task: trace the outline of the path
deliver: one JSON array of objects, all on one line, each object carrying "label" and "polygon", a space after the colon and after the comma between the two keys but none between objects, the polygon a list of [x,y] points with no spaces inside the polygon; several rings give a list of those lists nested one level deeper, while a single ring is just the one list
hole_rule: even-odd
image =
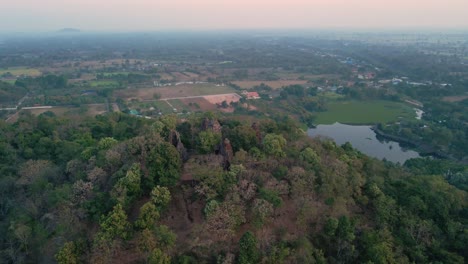
[{"label": "path", "polygon": [[188,99],[198,98],[202,98],[210,96],[223,96],[234,95],[238,97],[242,97],[236,93],[227,93],[225,94],[212,94],[208,95],[190,96],[176,97],[160,99],[154,100],[155,99],[141,100],[144,102],[164,101],[171,100]]}]

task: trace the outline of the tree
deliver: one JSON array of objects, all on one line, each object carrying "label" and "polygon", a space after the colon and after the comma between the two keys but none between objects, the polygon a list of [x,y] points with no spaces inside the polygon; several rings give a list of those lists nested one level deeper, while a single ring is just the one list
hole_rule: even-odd
[{"label": "tree", "polygon": [[159,219],[160,215],[158,210],[154,203],[150,202],[146,202],[140,209],[139,217],[138,218],[135,223],[135,226],[142,229],[147,229],[152,230],[155,226],[157,220]]},{"label": "tree", "polygon": [[198,134],[198,135],[196,139],[197,147],[197,149],[200,153],[205,154],[213,153],[214,152],[216,147],[221,141],[221,135],[217,133],[215,133],[211,131],[203,131]]},{"label": "tree", "polygon": [[99,141],[97,146],[99,150],[105,150],[109,149],[118,143],[119,142],[115,139],[111,137],[106,137],[104,138],[103,138]]},{"label": "tree", "polygon": [[161,226],[156,227],[154,231],[155,237],[156,235],[158,247],[165,249],[171,249],[174,245],[178,236],[175,233],[170,230],[170,228],[164,225],[159,225]]},{"label": "tree", "polygon": [[74,242],[66,242],[60,250],[55,256],[55,258],[58,264],[75,264],[79,263],[79,260],[77,254],[77,250],[76,246]]},{"label": "tree", "polygon": [[100,224],[101,229],[100,234],[101,238],[107,240],[112,240],[117,238],[126,239],[129,237],[129,229],[130,225],[127,219],[127,216],[120,203],[113,207],[113,209],[107,216],[103,218]]},{"label": "tree", "polygon": [[125,176],[119,179],[112,190],[112,194],[116,200],[124,205],[128,205],[128,204],[139,196],[141,192],[140,184],[141,182],[141,172],[139,164],[135,163],[130,168],[127,172]]},{"label": "tree", "polygon": [[164,186],[174,186],[179,180],[179,174],[181,166],[181,160],[180,155],[176,148],[171,144],[166,142],[162,142],[154,147],[150,153],[147,161],[147,165],[149,170],[149,177],[144,179],[146,188],[151,189],[157,184]]},{"label": "tree", "polygon": [[148,263],[151,264],[170,264],[172,259],[159,249],[154,249],[148,258]]},{"label": "tree", "polygon": [[300,159],[303,161],[313,165],[318,165],[320,162],[320,158],[317,154],[312,148],[308,147],[307,146],[300,154]]},{"label": "tree", "polygon": [[164,208],[168,205],[171,199],[171,195],[169,189],[166,187],[162,187],[158,185],[151,190],[151,199],[154,205],[159,209]]},{"label": "tree", "polygon": [[264,139],[263,144],[264,150],[266,154],[271,155],[277,157],[284,157],[285,155],[285,151],[284,153],[283,149],[286,145],[286,141],[282,135],[272,134],[267,134]]},{"label": "tree", "polygon": [[249,231],[247,231],[241,238],[239,241],[239,252],[238,263],[241,264],[254,264],[258,263],[259,257],[259,252],[257,246],[257,241],[254,235]]}]

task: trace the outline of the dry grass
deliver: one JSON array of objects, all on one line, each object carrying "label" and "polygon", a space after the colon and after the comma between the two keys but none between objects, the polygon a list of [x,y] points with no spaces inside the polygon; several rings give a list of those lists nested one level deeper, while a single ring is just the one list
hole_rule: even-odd
[{"label": "dry grass", "polygon": [[233,94],[215,95],[209,95],[204,97],[206,100],[213,104],[220,104],[224,101],[225,101],[229,104],[232,102],[238,102],[240,99],[242,97],[235,93],[231,93]]},{"label": "dry grass", "polygon": [[209,101],[202,97],[198,98],[182,99],[181,101],[186,105],[193,111],[212,111],[217,109],[217,107],[216,105],[209,102]]},{"label": "dry grass", "polygon": [[96,104],[92,105],[88,105],[88,110],[86,114],[92,116],[94,116],[106,113],[107,112],[107,108],[105,104]]},{"label": "dry grass", "polygon": [[467,99],[468,99],[468,95],[463,95],[459,96],[451,96],[443,97],[443,99],[442,100],[446,102],[451,102],[451,103],[455,102],[459,102],[464,100]]},{"label": "dry grass", "polygon": [[191,85],[187,84],[185,85],[172,86],[160,87],[156,87],[136,89],[131,89],[119,90],[115,92],[116,97],[119,97],[128,100],[134,99],[141,100],[154,100],[154,94],[159,94],[161,97],[161,99],[174,98],[197,96],[231,93],[235,91],[231,88],[226,86],[217,86],[213,84],[199,84]]},{"label": "dry grass", "polygon": [[278,89],[284,86],[300,84],[300,85],[305,84],[308,82],[305,80],[279,80],[275,81],[237,81],[232,83],[244,89],[249,89],[259,85],[263,83],[264,84],[269,86],[274,89]]}]

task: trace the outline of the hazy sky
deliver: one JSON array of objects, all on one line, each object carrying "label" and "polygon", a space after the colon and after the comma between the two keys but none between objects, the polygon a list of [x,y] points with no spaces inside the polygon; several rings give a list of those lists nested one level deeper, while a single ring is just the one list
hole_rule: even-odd
[{"label": "hazy sky", "polygon": [[271,0],[108,0],[1,0],[0,9],[0,31],[52,31],[66,27],[72,27],[84,30],[134,30],[209,29],[314,28],[431,28],[468,28],[468,0],[287,0],[283,1]]}]

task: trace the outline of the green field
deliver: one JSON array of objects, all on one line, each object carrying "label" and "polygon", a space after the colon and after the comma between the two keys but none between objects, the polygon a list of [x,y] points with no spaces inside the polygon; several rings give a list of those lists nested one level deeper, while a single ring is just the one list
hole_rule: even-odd
[{"label": "green field", "polygon": [[2,75],[8,72],[9,72],[14,76],[26,75],[27,76],[37,76],[41,75],[41,72],[37,69],[33,68],[21,67],[12,67],[10,68],[0,68],[0,75]]},{"label": "green field", "polygon": [[115,72],[111,73],[103,73],[102,72],[103,76],[107,77],[111,77],[117,75],[123,75],[127,76],[130,72]]},{"label": "green field", "polygon": [[16,79],[10,79],[8,80],[2,80],[0,81],[4,82],[14,85],[16,81]]},{"label": "green field", "polygon": [[316,124],[332,124],[336,122],[348,124],[367,124],[384,123],[397,121],[402,118],[405,119],[410,119],[415,118],[416,115],[414,110],[410,107],[401,103],[389,101],[346,101],[342,102],[330,102],[328,105],[328,111],[319,113],[315,121]]},{"label": "green field", "polygon": [[98,87],[115,87],[119,85],[120,84],[116,81],[110,80],[97,80],[95,81],[91,81],[89,82],[90,86],[95,88]]},{"label": "green field", "polygon": [[180,100],[176,99],[177,100],[169,100],[169,103],[174,106],[177,110],[177,112],[181,113],[184,109],[185,110],[189,112],[190,110],[191,109]]},{"label": "green field", "polygon": [[336,100],[344,98],[346,96],[332,92],[322,92],[324,93],[319,93],[318,96],[319,97],[326,99],[332,100]]},{"label": "green field", "polygon": [[157,109],[162,112],[160,113],[167,114],[173,113],[173,109],[166,103],[168,102],[162,101],[154,101],[152,103],[156,109]]}]

